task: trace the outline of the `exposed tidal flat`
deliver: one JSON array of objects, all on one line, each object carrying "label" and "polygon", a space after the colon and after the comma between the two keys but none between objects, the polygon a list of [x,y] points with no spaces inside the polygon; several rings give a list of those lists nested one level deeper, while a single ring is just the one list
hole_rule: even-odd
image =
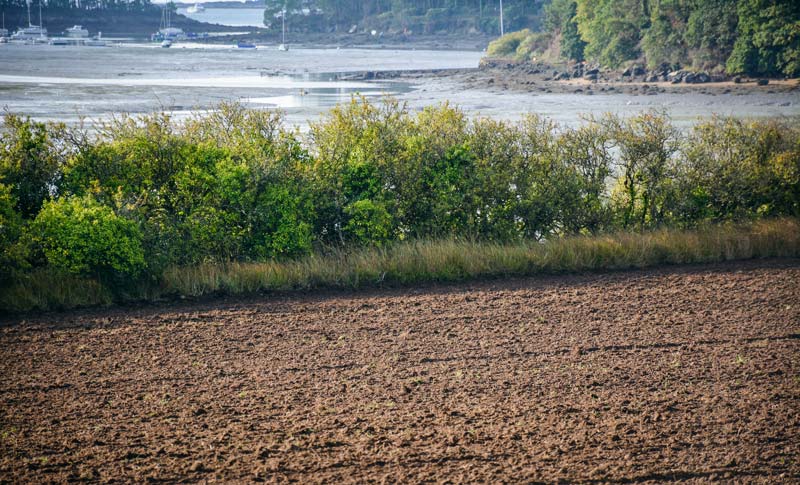
[{"label": "exposed tidal flat", "polygon": [[[569,124],[580,122],[581,116],[610,112],[627,115],[653,109],[664,110],[679,125],[690,125],[694,120],[714,114],[744,117],[800,116],[800,94],[796,91],[735,93],[669,92],[646,96],[627,93],[598,93],[591,95],[566,92],[521,92],[463,82],[463,76],[442,75],[442,70],[476,69],[483,53],[471,51],[394,50],[386,49],[294,49],[282,53],[269,44],[254,50],[238,50],[230,46],[180,43],[170,49],[160,49],[154,44],[123,45],[104,48],[11,45],[0,45],[0,105],[3,109],[35,118],[77,124],[82,118],[90,123],[117,113],[143,113],[159,110],[170,111],[178,117],[197,111],[210,109],[222,101],[235,100],[254,108],[279,108],[286,112],[286,122],[303,127],[333,106],[357,94],[375,97],[391,94],[415,109],[446,101],[454,103],[471,115],[482,115],[514,120],[532,112]],[[440,73],[378,79],[350,78],[351,73],[428,70]]]}]

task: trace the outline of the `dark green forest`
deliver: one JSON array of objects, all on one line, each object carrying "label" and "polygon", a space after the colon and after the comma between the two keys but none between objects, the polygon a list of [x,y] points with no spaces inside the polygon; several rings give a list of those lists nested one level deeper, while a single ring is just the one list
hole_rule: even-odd
[{"label": "dark green forest", "polygon": [[[47,0],[43,1],[39,0],[30,0],[32,10],[38,10],[41,1],[42,8],[51,14],[53,10],[60,11],[71,10],[88,12],[105,10],[114,11],[143,12],[156,7],[152,4],[150,0]],[[0,11],[21,9],[27,7],[28,0],[0,0]]]},{"label": "dark green forest", "polygon": [[[372,29],[389,32],[432,33],[456,33],[481,32],[496,35],[500,33],[498,0],[368,0],[364,1],[344,0],[315,0],[311,1],[291,0],[266,0],[265,24],[270,25],[285,7],[293,28],[313,27],[317,30],[332,32],[348,31],[355,25],[359,30]],[[541,27],[544,7],[548,0],[504,0],[505,31]]]},{"label": "dark green forest", "polygon": [[[677,67],[740,74],[775,76],[800,76],[800,2],[791,0],[507,0],[503,3],[505,32],[523,31],[494,46],[493,53],[513,56],[523,60],[534,57],[578,61],[587,60],[604,67],[618,68],[630,61],[643,62],[648,68]],[[283,1],[266,0],[265,24],[272,25],[285,8],[292,29],[340,32],[355,28],[359,31],[371,29],[389,33],[483,33],[494,35],[500,34],[499,0],[385,0],[357,1],[349,0]]]},{"label": "dark green forest", "polygon": [[[800,75],[800,2],[792,0],[504,0],[504,31],[513,33],[491,44],[489,54],[524,61],[535,58],[553,61],[587,61],[602,67],[616,69],[637,61],[650,69],[686,68],[721,73],[779,77]],[[340,33],[372,31],[413,36],[419,34],[500,35],[499,0],[265,0],[264,24],[273,28],[285,11],[290,31]],[[43,3],[45,9],[95,11],[100,10],[143,11],[156,8],[149,0],[50,0]],[[1,0],[0,9],[19,9],[25,6],[25,0]]]},{"label": "dark green forest", "polygon": [[554,0],[544,7],[544,29],[515,32],[496,42],[490,48],[491,54],[528,60],[534,57],[578,61],[589,61],[608,68],[619,68],[631,62],[641,62],[651,69],[688,68],[736,74],[795,77],[800,75],[800,2],[787,0]]}]

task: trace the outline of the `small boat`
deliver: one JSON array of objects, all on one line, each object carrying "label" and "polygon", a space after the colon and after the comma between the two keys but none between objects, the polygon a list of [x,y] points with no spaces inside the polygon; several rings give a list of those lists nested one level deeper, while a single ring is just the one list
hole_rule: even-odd
[{"label": "small boat", "polygon": [[58,46],[64,46],[69,45],[71,44],[70,39],[64,38],[51,38],[48,43],[49,45]]},{"label": "small boat", "polygon": [[172,41],[167,39],[165,39],[160,43],[161,48],[170,48],[172,45]]},{"label": "small boat", "polygon": [[74,26],[66,30],[65,33],[69,38],[84,39],[89,37],[89,31],[80,25],[74,25]]},{"label": "small boat", "polygon": [[239,41],[236,47],[239,49],[255,49],[258,47],[253,43],[252,43],[244,41]]},{"label": "small boat", "polygon": [[100,31],[97,36],[90,39],[84,41],[84,45],[92,47],[104,47],[108,45],[106,41],[102,39],[102,34]]},{"label": "small boat", "polygon": [[194,14],[198,13],[202,13],[205,11],[205,7],[197,3],[194,4],[194,5],[188,8],[187,9],[187,13]]}]

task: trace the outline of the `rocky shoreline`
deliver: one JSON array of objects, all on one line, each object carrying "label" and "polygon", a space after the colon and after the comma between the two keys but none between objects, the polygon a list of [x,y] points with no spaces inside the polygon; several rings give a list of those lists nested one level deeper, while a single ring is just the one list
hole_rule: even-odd
[{"label": "rocky shoreline", "polygon": [[667,65],[655,70],[648,70],[640,66],[633,66],[621,71],[608,70],[583,65],[567,66],[556,66],[545,63],[517,63],[485,58],[478,69],[471,73],[462,73],[463,81],[471,87],[497,87],[519,91],[573,93],[580,94],[613,93],[654,95],[659,93],[687,91],[715,94],[758,92],[783,92],[799,90],[799,79],[778,79],[752,78],[695,72],[683,69],[671,70]]},{"label": "rocky shoreline", "polygon": [[696,73],[686,70],[665,70],[649,71],[642,68],[632,68],[621,71],[614,71],[582,66],[560,66],[544,63],[518,63],[504,60],[484,59],[478,68],[470,69],[388,72],[365,72],[351,75],[348,79],[357,80],[445,78],[460,84],[467,89],[537,93],[578,94],[588,95],[603,94],[654,95],[661,93],[739,94],[758,93],[762,94],[800,92],[800,79],[771,79],[716,75],[702,72]]}]

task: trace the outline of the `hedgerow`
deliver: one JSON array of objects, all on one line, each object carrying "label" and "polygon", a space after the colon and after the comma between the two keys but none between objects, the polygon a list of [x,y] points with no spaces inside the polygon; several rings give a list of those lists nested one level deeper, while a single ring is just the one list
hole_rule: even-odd
[{"label": "hedgerow", "polygon": [[626,119],[610,115],[591,119],[576,127],[564,127],[534,115],[517,122],[469,118],[458,108],[445,104],[414,113],[393,99],[377,104],[357,99],[334,109],[304,135],[286,127],[280,114],[228,104],[179,124],[164,114],[117,118],[90,134],[7,114],[0,140],[0,286],[48,268],[105,281],[159,281],[169,268],[212,263],[284,261],[345,248],[378,248],[415,240],[460,239],[501,244],[552,240],[567,236],[705,226],[710,223],[800,216],[800,126],[795,119],[747,120],[720,117],[699,122],[686,132],[677,129],[664,113],[648,112]]}]

